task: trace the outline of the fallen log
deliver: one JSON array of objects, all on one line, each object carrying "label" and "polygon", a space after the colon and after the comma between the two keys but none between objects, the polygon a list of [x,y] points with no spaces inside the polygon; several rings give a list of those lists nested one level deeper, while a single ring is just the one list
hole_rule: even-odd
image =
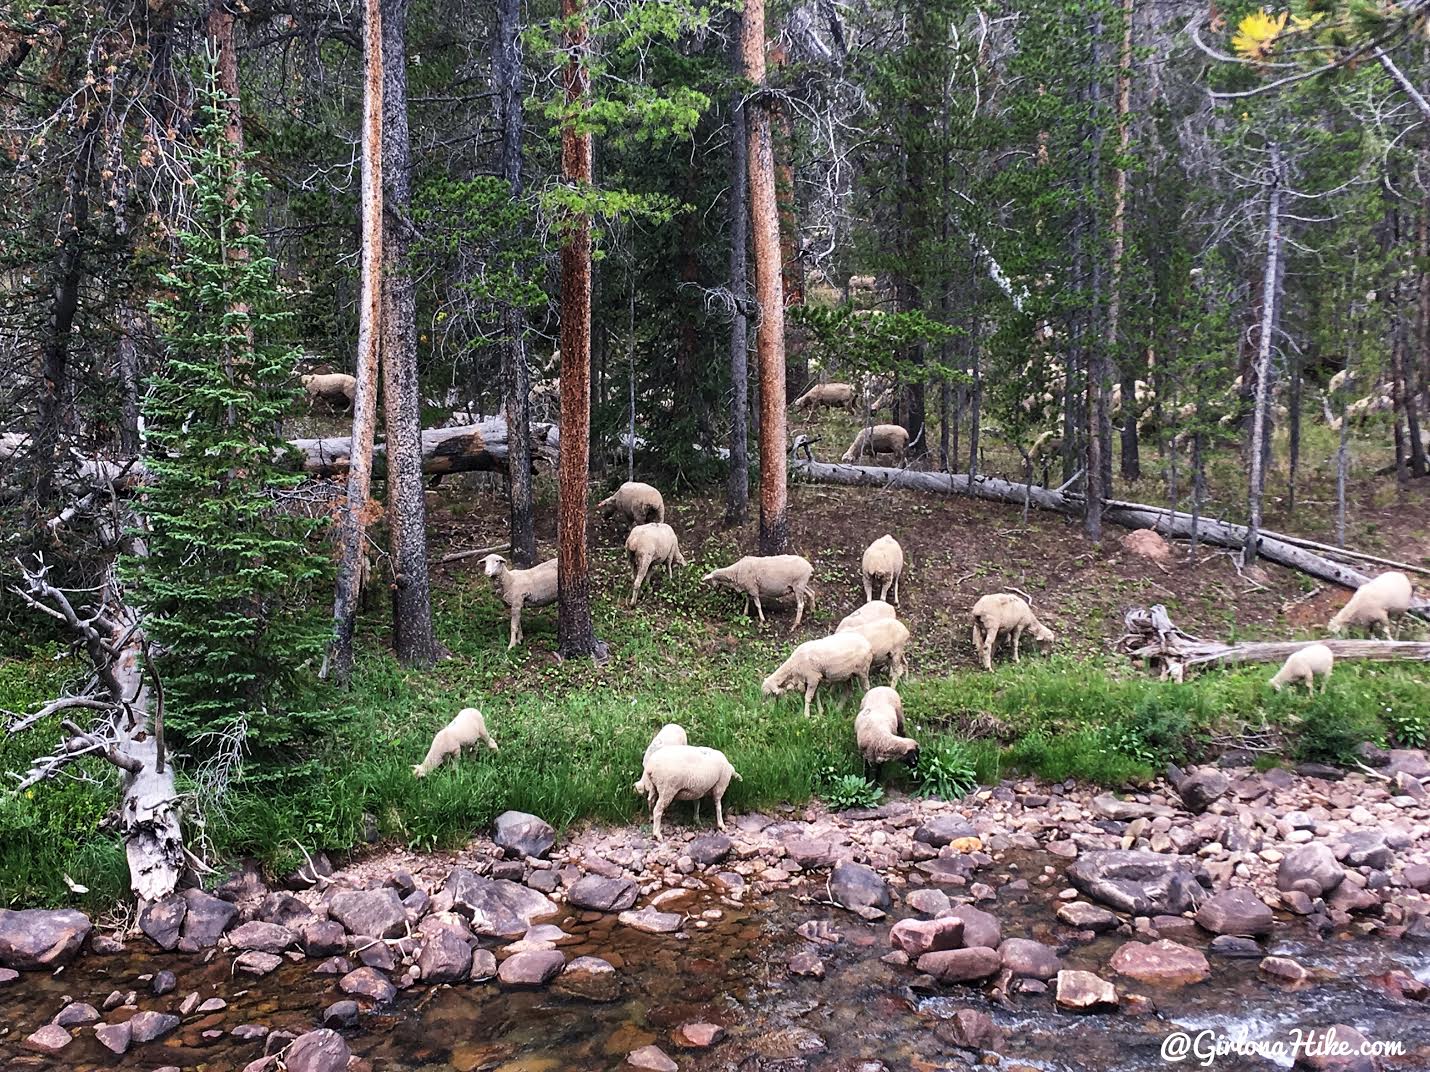
[{"label": "fallen log", "polygon": [[[508,457],[507,427],[504,418],[494,417],[477,424],[424,430],[421,434],[423,473],[437,475],[484,471],[506,473]],[[336,476],[347,472],[352,445],[351,436],[294,440],[290,444],[298,454],[304,471],[315,476]],[[531,427],[532,457],[554,465],[558,453],[553,425],[534,423]],[[373,479],[383,479],[385,475],[385,444],[380,443],[375,446],[373,461]]]},{"label": "fallen log", "polygon": [[[826,463],[795,459],[791,473],[817,483],[909,489],[932,493],[959,494],[1017,505],[1027,504],[1044,510],[1075,516],[1083,510],[1083,496],[991,477],[979,477],[970,482],[968,475],[913,471],[899,468]],[[1262,532],[1258,550],[1260,557],[1352,590],[1371,579],[1353,568]],[[1131,529],[1150,528],[1172,537],[1190,539],[1193,529],[1193,515],[1151,505],[1108,500],[1103,520]],[[1196,525],[1198,540],[1213,545],[1237,549],[1245,545],[1246,527],[1203,516]],[[1411,612],[1430,620],[1430,599],[1420,598],[1412,603]]]}]

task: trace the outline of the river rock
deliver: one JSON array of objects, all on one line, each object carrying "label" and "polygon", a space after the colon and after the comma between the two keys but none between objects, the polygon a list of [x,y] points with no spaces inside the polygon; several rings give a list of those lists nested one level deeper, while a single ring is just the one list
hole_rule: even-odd
[{"label": "river rock", "polygon": [[181,935],[181,930],[188,908],[185,898],[178,894],[173,895],[148,903],[140,913],[138,921],[141,931],[163,950],[170,951],[177,948]]},{"label": "river rock", "polygon": [[723,834],[714,833],[700,836],[693,840],[686,848],[686,852],[697,865],[708,867],[720,863],[728,857],[734,847],[730,838]]},{"label": "river rock", "polygon": [[1352,1026],[1336,1024],[1322,1030],[1314,1030],[1306,1046],[1298,1052],[1293,1068],[1320,1072],[1377,1072],[1381,1065],[1374,1057],[1360,1052],[1369,1045],[1367,1038]]},{"label": "river rock", "polygon": [[1413,864],[1406,867],[1402,874],[1402,879],[1405,885],[1412,889],[1423,892],[1430,891],[1430,864]]},{"label": "river rock", "polygon": [[1354,867],[1366,867],[1376,869],[1388,869],[1394,861],[1394,853],[1386,843],[1386,838],[1384,832],[1372,830],[1360,830],[1343,834],[1333,849],[1334,855],[1348,865]]},{"label": "river rock", "polygon": [[676,1046],[683,1049],[708,1049],[724,1039],[726,1033],[724,1028],[718,1025],[702,1022],[693,1022],[680,1025],[673,1034],[673,1040]]},{"label": "river rock", "polygon": [[804,951],[794,955],[788,962],[787,967],[791,974],[818,979],[824,979],[826,972],[825,965],[819,957],[810,951]]},{"label": "river rock", "polygon": [[1225,774],[1214,768],[1203,768],[1191,773],[1176,786],[1177,792],[1187,810],[1195,814],[1202,814],[1214,803],[1226,794],[1230,786],[1230,780]]},{"label": "river rock", "polygon": [[259,911],[259,918],[266,922],[276,924],[300,932],[309,923],[317,920],[317,916],[309,905],[291,893],[280,891],[269,894],[263,901]]},{"label": "river rock", "polygon": [[1114,953],[1110,963],[1113,970],[1147,984],[1174,987],[1202,981],[1210,975],[1210,967],[1205,957],[1199,950],[1164,939],[1148,944],[1128,941]]},{"label": "river rock", "polygon": [[291,890],[302,890],[316,886],[321,879],[331,877],[333,873],[333,867],[326,853],[320,851],[310,855],[307,861],[283,880],[284,887]]},{"label": "river rock", "polygon": [[1399,969],[1394,969],[1365,979],[1368,984],[1398,1000],[1424,1002],[1430,995],[1430,985]]},{"label": "river rock", "polygon": [[479,876],[465,868],[454,868],[442,888],[451,897],[453,910],[468,920],[475,934],[515,940],[523,937],[533,921],[556,913],[558,907],[546,896],[531,888],[508,880],[494,880]]},{"label": "river rock", "polygon": [[235,960],[233,965],[235,970],[256,976],[265,976],[277,970],[283,963],[282,957],[276,954],[253,950],[242,952]]},{"label": "river rock", "polygon": [[1209,947],[1210,952],[1223,957],[1248,959],[1261,957],[1263,952],[1258,942],[1254,938],[1223,934],[1214,938]]},{"label": "river rock", "polygon": [[997,918],[990,913],[967,905],[956,905],[942,918],[960,921],[963,925],[963,945],[967,947],[984,946],[995,949],[999,946],[1002,940],[1001,925]]},{"label": "river rock", "polygon": [[396,891],[390,888],[367,889],[335,893],[328,903],[330,914],[354,935],[382,939],[399,937],[406,932],[408,920],[405,909]]},{"label": "river rock", "polygon": [[476,982],[490,980],[496,976],[498,967],[495,955],[490,949],[478,948],[473,951],[473,957],[469,975],[469,981]]},{"label": "river rock", "polygon": [[371,1000],[378,1004],[387,1004],[395,999],[397,992],[393,984],[380,972],[372,967],[362,966],[343,976],[339,981],[339,987],[343,992]]},{"label": "river rock", "polygon": [[614,967],[607,960],[592,956],[581,956],[570,961],[554,982],[553,989],[557,993],[603,1003],[618,1000],[620,993],[619,978]]},{"label": "river rock", "polygon": [[978,839],[978,833],[967,821],[955,815],[936,815],[930,817],[913,832],[914,840],[937,848],[942,848],[956,841],[968,839]]},{"label": "river rock", "polygon": [[131,1026],[128,1022],[116,1024],[98,1024],[94,1030],[95,1036],[101,1045],[113,1053],[123,1055],[130,1047],[132,1040]]},{"label": "river rock", "polygon": [[183,918],[181,944],[184,949],[195,952],[213,947],[238,915],[238,909],[232,903],[197,888],[183,890],[182,896],[186,909]]},{"label": "river rock", "polygon": [[345,999],[333,1003],[325,1008],[321,1018],[324,1026],[335,1029],[355,1027],[359,1023],[361,1011],[357,1002],[350,999]]},{"label": "river rock", "polygon": [[427,935],[423,942],[417,962],[423,984],[454,983],[464,981],[470,973],[472,961],[472,949],[456,927],[444,926]]},{"label": "river rock", "polygon": [[1279,956],[1267,956],[1259,963],[1259,970],[1263,973],[1290,983],[1300,983],[1310,979],[1310,972],[1297,961],[1289,957]]},{"label": "river rock", "polygon": [[347,948],[346,931],[342,924],[334,920],[319,920],[315,918],[301,926],[299,933],[301,946],[308,957],[319,958],[339,955]]},{"label": "river rock", "polygon": [[635,882],[624,878],[606,878],[595,875],[586,875],[569,888],[566,895],[567,902],[582,909],[605,912],[620,912],[632,908],[640,890]]},{"label": "river rock", "polygon": [[1214,934],[1251,936],[1269,934],[1274,927],[1274,917],[1270,908],[1250,889],[1239,888],[1222,891],[1207,899],[1198,909],[1195,917],[1197,924]]},{"label": "river rock", "polygon": [[162,996],[172,992],[177,988],[177,978],[173,971],[165,969],[154,974],[150,986],[151,993],[156,996]]},{"label": "river rock", "polygon": [[951,909],[951,903],[948,895],[941,890],[929,888],[920,888],[909,892],[904,899],[909,908],[923,916],[935,918],[945,914]]},{"label": "river rock", "polygon": [[1322,842],[1311,842],[1294,848],[1281,860],[1277,874],[1277,888],[1282,891],[1300,891],[1313,898],[1322,896],[1338,887],[1344,879],[1344,870],[1329,847]]},{"label": "river rock", "polygon": [[1119,917],[1107,909],[1082,901],[1071,901],[1059,905],[1056,914],[1060,921],[1070,926],[1099,933],[1115,929],[1120,925]]},{"label": "river rock", "polygon": [[59,1011],[51,1021],[59,1026],[68,1028],[72,1027],[83,1026],[97,1022],[101,1018],[99,1011],[91,1004],[79,1002],[71,1002]]},{"label": "river rock", "polygon": [[944,918],[921,920],[911,918],[898,921],[891,929],[889,937],[891,946],[901,950],[911,957],[916,958],[930,952],[958,949],[964,945],[964,923],[962,919]]},{"label": "river rock", "polygon": [[1057,1005],[1064,1008],[1082,1011],[1115,1008],[1118,1003],[1117,993],[1113,984],[1090,972],[1064,969],[1059,972],[1056,978],[1056,991],[1055,998]]},{"label": "river rock", "polygon": [[957,1010],[951,1018],[936,1025],[935,1032],[939,1038],[961,1048],[980,1051],[999,1051],[1005,1043],[1004,1033],[985,1012],[973,1009],[965,1008]]},{"label": "river rock", "polygon": [[18,970],[51,970],[68,964],[80,951],[92,928],[89,917],[73,909],[50,910],[36,909],[15,911],[0,909],[0,967]]},{"label": "river rock", "polygon": [[1119,910],[1137,915],[1179,914],[1192,908],[1206,896],[1211,884],[1206,869],[1195,859],[1140,850],[1101,850],[1083,854],[1068,867],[1067,874],[1073,886],[1089,896]]},{"label": "river rock", "polygon": [[283,1064],[288,1072],[343,1072],[347,1069],[351,1055],[346,1042],[337,1032],[328,1028],[321,1028],[303,1034],[291,1043],[283,1057]]},{"label": "river rock", "polygon": [[869,867],[842,859],[832,870],[829,881],[829,887],[833,900],[843,907],[864,914],[863,910],[872,909],[882,912],[891,906],[891,898],[887,884],[879,874]]},{"label": "river rock", "polygon": [[1130,822],[1139,818],[1171,817],[1176,813],[1170,808],[1164,805],[1124,800],[1109,793],[1094,797],[1091,803],[1095,812],[1099,815],[1115,821]]},{"label": "river rock", "polygon": [[280,925],[258,921],[252,921],[243,924],[230,932],[229,939],[233,947],[244,950],[254,950],[267,953],[281,953],[294,943],[295,937],[292,931]]},{"label": "river rock", "polygon": [[180,1026],[181,1018],[175,1015],[153,1011],[142,1011],[133,1015],[128,1022],[130,1029],[131,1039],[134,1044],[143,1044],[165,1037]]},{"label": "river rock", "polygon": [[55,1054],[67,1047],[73,1040],[69,1031],[52,1022],[41,1027],[24,1039],[25,1048],[42,1053]]},{"label": "river rock", "polygon": [[1030,939],[1012,938],[1003,941],[998,948],[1001,964],[1016,977],[1034,978],[1046,981],[1054,979],[1060,970],[1060,959],[1055,949],[1042,943]]},{"label": "river rock", "polygon": [[997,973],[1001,967],[1001,960],[996,949],[985,947],[964,948],[926,953],[917,959],[918,970],[945,982],[966,982],[987,978]]},{"label": "river rock", "polygon": [[626,911],[619,914],[618,921],[622,924],[646,933],[657,934],[667,934],[680,930],[683,925],[685,917],[677,913],[666,913],[648,905],[638,910]]},{"label": "river rock", "polygon": [[503,961],[498,970],[498,979],[502,985],[513,988],[535,989],[545,985],[561,971],[565,964],[565,957],[559,950],[519,952]]},{"label": "river rock", "polygon": [[626,1065],[634,1069],[638,1069],[644,1072],[678,1072],[678,1064],[655,1045],[648,1045],[628,1053],[626,1059]]},{"label": "river rock", "polygon": [[524,857],[545,858],[555,843],[555,831],[548,823],[534,815],[518,811],[506,811],[496,818],[493,840],[508,858],[520,859]]}]

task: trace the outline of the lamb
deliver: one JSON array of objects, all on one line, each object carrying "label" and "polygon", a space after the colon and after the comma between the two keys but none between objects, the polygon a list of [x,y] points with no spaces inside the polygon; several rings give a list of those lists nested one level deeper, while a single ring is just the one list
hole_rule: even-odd
[{"label": "lamb", "polygon": [[1326,691],[1333,666],[1334,658],[1331,649],[1324,644],[1316,643],[1299,649],[1288,656],[1281,668],[1268,682],[1278,692],[1286,685],[1304,683],[1311,694],[1315,693],[1315,678],[1318,674],[1322,679],[1322,692]]},{"label": "lamb", "polygon": [[646,798],[648,805],[654,802],[655,788],[649,777],[649,760],[654,753],[665,747],[675,745],[688,746],[688,737],[684,728],[677,724],[667,723],[656,734],[646,748],[642,761],[643,771],[641,779],[634,786],[635,791]]},{"label": "lamb", "polygon": [[992,670],[992,656],[1000,635],[1012,633],[1015,662],[1020,660],[1019,645],[1022,633],[1027,631],[1046,647],[1050,647],[1054,639],[1054,633],[1039,622],[1028,603],[1018,596],[1007,593],[995,593],[980,597],[971,610],[973,644],[985,669]]},{"label": "lamb", "polygon": [[681,554],[675,532],[670,526],[660,522],[655,522],[634,526],[628,535],[625,547],[633,569],[633,586],[630,606],[634,607],[648,572],[653,564],[665,564],[669,576],[673,577],[673,565],[686,566],[686,561]]},{"label": "lamb", "polygon": [[858,630],[850,630],[800,644],[784,663],[763,681],[762,690],[764,695],[777,697],[797,687],[804,690],[804,715],[809,718],[811,702],[821,683],[845,681],[857,678],[867,693],[870,687],[869,674],[874,656],[874,650],[868,639]]},{"label": "lamb", "polygon": [[908,673],[905,650],[911,633],[905,624],[894,618],[884,618],[859,625],[847,631],[861,635],[869,642],[872,650],[871,668],[887,666],[890,674],[890,687],[897,686],[899,680]]},{"label": "lamb", "polygon": [[909,439],[907,429],[895,424],[879,424],[862,428],[841,459],[844,464],[853,464],[861,460],[866,454],[877,459],[878,454],[891,454],[895,465],[903,466]]},{"label": "lamb", "polygon": [[477,708],[464,708],[448,723],[435,734],[424,760],[412,768],[414,778],[423,778],[444,763],[447,759],[459,756],[462,749],[481,741],[492,751],[499,751],[498,745],[489,734],[482,714]]},{"label": "lamb", "polygon": [[896,617],[896,612],[893,606],[882,600],[871,600],[841,620],[835,632],[841,632],[861,627],[879,620],[892,619]]},{"label": "lamb", "polygon": [[636,792],[656,795],[652,816],[654,837],[662,839],[661,827],[663,815],[671,802],[677,800],[695,800],[695,822],[699,820],[699,800],[708,795],[714,799],[717,829],[724,830],[722,798],[731,780],[742,780],[722,751],[716,749],[678,744],[669,744],[649,753],[641,779],[634,787]]},{"label": "lamb", "polygon": [[353,376],[340,373],[302,375],[300,379],[310,405],[320,399],[333,406],[348,409],[352,407],[355,393],[356,381]]},{"label": "lamb", "polygon": [[864,696],[854,724],[857,744],[866,768],[877,768],[892,760],[900,760],[911,768],[916,766],[920,754],[917,741],[904,736],[904,717],[902,701],[894,688],[881,686],[870,690]]},{"label": "lamb", "polygon": [[549,559],[532,568],[513,570],[505,558],[496,553],[481,559],[484,572],[491,581],[494,591],[508,609],[510,616],[510,638],[507,651],[523,640],[521,625],[521,614],[523,607],[537,607],[550,605],[556,601],[558,580],[557,559]]},{"label": "lamb", "polygon": [[1327,628],[1332,634],[1339,635],[1346,626],[1365,626],[1373,633],[1375,625],[1381,625],[1389,639],[1395,638],[1390,623],[1391,616],[1401,616],[1409,610],[1413,595],[1413,586],[1404,572],[1390,571],[1377,576],[1356,590],[1346,605],[1330,619]]},{"label": "lamb", "polygon": [[765,621],[762,606],[762,599],[773,599],[793,595],[796,600],[796,615],[791,632],[799,628],[807,602],[812,608],[816,597],[810,583],[813,567],[808,560],[798,555],[773,556],[746,556],[729,566],[711,571],[702,578],[703,582],[742,593],[746,596],[744,610],[747,615],[752,598],[761,624]]},{"label": "lamb", "polygon": [[871,543],[864,553],[862,561],[862,577],[866,601],[873,601],[872,585],[876,580],[882,585],[878,599],[885,601],[892,585],[893,603],[896,607],[899,602],[899,583],[904,565],[903,551],[898,541],[888,533]]},{"label": "lamb", "polygon": [[802,411],[812,411],[822,406],[832,408],[843,408],[853,412],[857,394],[853,386],[845,383],[828,383],[815,385],[794,401],[792,405],[794,409]]},{"label": "lamb", "polygon": [[605,512],[608,517],[621,514],[631,526],[664,521],[664,507],[661,493],[654,487],[645,483],[628,481],[622,484],[613,495],[597,504],[597,508]]}]

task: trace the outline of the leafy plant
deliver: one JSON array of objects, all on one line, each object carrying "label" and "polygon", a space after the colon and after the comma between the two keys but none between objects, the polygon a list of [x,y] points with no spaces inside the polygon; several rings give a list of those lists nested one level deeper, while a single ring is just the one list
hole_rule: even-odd
[{"label": "leafy plant", "polygon": [[915,773],[920,795],[951,800],[965,795],[977,785],[976,767],[973,758],[962,742],[948,741],[935,748],[922,750]]},{"label": "leafy plant", "polygon": [[1418,711],[1410,711],[1392,708],[1384,713],[1382,717],[1391,729],[1393,742],[1404,748],[1423,749],[1430,743],[1430,718]]},{"label": "leafy plant", "polygon": [[1186,756],[1193,734],[1193,722],[1187,710],[1162,701],[1162,697],[1154,694],[1140,701],[1129,716],[1109,729],[1108,742],[1115,751],[1144,765],[1154,767]]},{"label": "leafy plant", "polygon": [[874,807],[885,797],[883,788],[856,774],[847,774],[835,775],[831,774],[825,780],[819,794],[831,809],[838,811],[859,807]]}]

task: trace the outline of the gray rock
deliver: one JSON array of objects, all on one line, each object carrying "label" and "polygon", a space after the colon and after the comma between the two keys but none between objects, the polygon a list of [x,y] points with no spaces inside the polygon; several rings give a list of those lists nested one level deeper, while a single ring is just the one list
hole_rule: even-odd
[{"label": "gray rock", "polygon": [[285,926],[255,920],[241,925],[230,932],[229,939],[233,947],[244,950],[255,950],[267,953],[280,953],[295,943],[295,934]]},{"label": "gray rock", "polygon": [[825,965],[817,955],[807,950],[794,955],[788,962],[787,966],[791,974],[818,979],[824,979],[826,972]]},{"label": "gray rock", "polygon": [[133,1015],[128,1022],[132,1044],[142,1044],[156,1040],[168,1035],[180,1026],[181,1020],[179,1016],[153,1011],[142,1011]]},{"label": "gray rock", "polygon": [[308,889],[316,885],[321,878],[330,877],[333,873],[333,867],[326,853],[320,851],[311,855],[308,861],[285,878],[283,884],[287,889],[294,890]]},{"label": "gray rock", "polygon": [[908,893],[904,899],[906,904],[914,911],[926,917],[935,918],[948,912],[952,906],[948,895],[941,890],[929,888],[919,888]]},{"label": "gray rock", "polygon": [[973,1009],[965,1008],[957,1010],[950,1019],[937,1025],[935,1030],[938,1037],[960,1048],[979,1051],[999,1051],[1005,1043],[1005,1035],[986,1013]]},{"label": "gray rock", "polygon": [[298,931],[318,918],[309,905],[291,893],[279,891],[269,894],[262,903],[259,912],[259,919]]},{"label": "gray rock", "polygon": [[249,950],[240,954],[234,961],[234,970],[261,977],[269,974],[281,967],[283,960],[280,955],[254,950]]},{"label": "gray rock", "polygon": [[576,882],[567,892],[567,901],[574,906],[589,910],[605,912],[620,912],[632,908],[640,891],[635,882],[625,878],[606,878],[588,874]]},{"label": "gray rock", "polygon": [[1140,850],[1103,850],[1083,854],[1068,867],[1067,874],[1073,886],[1089,896],[1119,910],[1137,915],[1179,914],[1192,908],[1206,896],[1211,884],[1206,870],[1197,860]]},{"label": "gray rock", "polygon": [[101,1045],[113,1053],[123,1055],[130,1048],[132,1041],[131,1027],[128,1022],[117,1024],[98,1024],[94,1030],[95,1036]]},{"label": "gray rock", "polygon": [[0,909],[0,967],[18,970],[51,970],[66,965],[77,956],[93,928],[87,915],[72,909],[49,910],[37,909],[15,911]]},{"label": "gray rock", "polygon": [[339,981],[339,987],[343,992],[368,999],[380,1004],[386,1004],[395,999],[397,991],[391,982],[379,971],[371,967],[364,966],[355,969],[342,977]]},{"label": "gray rock", "polygon": [[1251,936],[1269,934],[1275,925],[1272,911],[1250,889],[1238,888],[1223,891],[1212,896],[1199,907],[1195,917],[1198,924],[1214,934]]},{"label": "gray rock", "polygon": [[324,1009],[322,1016],[322,1022],[325,1027],[334,1028],[352,1028],[358,1024],[360,1017],[360,1008],[356,1001],[345,999],[333,1003]]},{"label": "gray rock", "polygon": [[590,956],[581,956],[569,962],[553,984],[553,990],[564,995],[602,1003],[616,1001],[620,995],[620,981],[614,968],[606,959]]},{"label": "gray rock", "polygon": [[1210,967],[1205,957],[1199,950],[1167,940],[1160,940],[1152,943],[1128,942],[1115,951],[1110,963],[1113,970],[1147,984],[1174,987],[1202,981],[1210,975]]},{"label": "gray rock", "polygon": [[346,948],[346,931],[342,924],[334,920],[319,920],[315,918],[301,926],[299,933],[301,945],[305,954],[310,957],[319,958],[340,955]]},{"label": "gray rock", "polygon": [[1214,938],[1209,947],[1211,953],[1228,958],[1241,959],[1260,958],[1263,954],[1261,947],[1254,939],[1230,934],[1222,934]]},{"label": "gray rock", "polygon": [[87,1003],[72,1002],[64,1007],[53,1019],[53,1023],[66,1028],[86,1025],[95,1023],[101,1018],[99,1012],[94,1006]]},{"label": "gray rock", "polygon": [[1292,849],[1280,862],[1277,875],[1277,888],[1282,891],[1300,891],[1313,898],[1322,896],[1338,887],[1344,879],[1344,870],[1328,846],[1319,842],[1311,842]]},{"label": "gray rock", "polygon": [[73,1040],[69,1031],[51,1022],[41,1027],[24,1039],[25,1048],[41,1053],[56,1054],[69,1045]]},{"label": "gray rock", "polygon": [[1073,901],[1060,904],[1056,912],[1057,917],[1061,922],[1079,929],[1099,933],[1115,929],[1119,926],[1121,921],[1117,915],[1107,909],[1082,901]]},{"label": "gray rock", "polygon": [[511,988],[532,989],[546,986],[565,966],[565,957],[558,950],[518,952],[502,962],[498,970],[498,979],[502,985]]},{"label": "gray rock", "polygon": [[1138,818],[1170,817],[1177,814],[1168,806],[1120,799],[1111,794],[1103,794],[1094,798],[1092,802],[1094,811],[1101,816],[1116,821],[1129,822]]},{"label": "gray rock", "polygon": [[1056,949],[1031,939],[1011,938],[1002,942],[998,949],[1000,960],[1003,968],[1018,977],[1029,977],[1047,981],[1055,978],[1062,967]]},{"label": "gray rock", "polygon": [[653,1045],[649,1045],[639,1048],[627,1054],[624,1066],[644,1072],[678,1072],[678,1065],[658,1047]]},{"label": "gray rock", "polygon": [[834,861],[835,847],[830,841],[797,836],[785,839],[782,843],[785,849],[787,857],[802,868],[810,869],[828,866]]},{"label": "gray rock", "polygon": [[389,887],[369,890],[345,891],[334,894],[329,902],[329,911],[350,933],[373,938],[395,938],[405,933],[408,921],[407,914],[396,891]]},{"label": "gray rock", "polygon": [[475,982],[488,980],[495,977],[497,973],[497,963],[494,953],[487,949],[479,948],[473,951],[473,958],[468,980]]},{"label": "gray rock", "polygon": [[865,909],[887,910],[892,904],[887,882],[872,868],[846,860],[837,863],[830,874],[829,889],[834,901],[843,907],[857,911]]},{"label": "gray rock", "polygon": [[196,888],[184,890],[182,896],[187,909],[184,914],[181,939],[185,948],[197,951],[213,947],[238,915],[238,910],[232,903]]},{"label": "gray rock", "polygon": [[350,1057],[350,1051],[343,1037],[331,1029],[321,1028],[301,1035],[291,1043],[283,1057],[283,1063],[288,1072],[343,1072],[347,1069]]},{"label": "gray rock", "polygon": [[1293,1067],[1311,1072],[1378,1072],[1381,1066],[1377,1059],[1363,1052],[1368,1046],[1367,1038],[1352,1026],[1336,1023],[1327,1028],[1314,1031],[1315,1043],[1299,1050]]},{"label": "gray rock", "polygon": [[945,982],[966,982],[987,978],[998,973],[1002,965],[997,949],[985,947],[971,947],[951,950],[930,952],[918,957],[917,969]]},{"label": "gray rock", "polygon": [[472,963],[472,949],[459,931],[452,927],[442,927],[427,936],[417,960],[423,984],[453,983],[465,980],[469,975]]},{"label": "gray rock", "polygon": [[529,887],[507,880],[494,880],[479,876],[464,868],[456,868],[449,875],[443,889],[452,899],[453,910],[468,920],[476,934],[515,940],[521,938],[534,920],[556,914],[558,908],[550,899]]},{"label": "gray rock", "polygon": [[697,865],[708,867],[722,862],[732,852],[733,844],[729,838],[723,834],[716,833],[699,836],[687,846],[686,852]]},{"label": "gray rock", "polygon": [[1176,787],[1178,794],[1186,808],[1195,814],[1200,814],[1227,793],[1230,787],[1230,780],[1224,773],[1213,768],[1204,768],[1194,772],[1180,782]]},{"label": "gray rock", "polygon": [[890,945],[915,958],[929,952],[949,950],[959,948],[966,944],[964,940],[964,923],[962,919],[940,918],[921,920],[911,918],[898,921],[890,930]]},{"label": "gray rock", "polygon": [[493,841],[510,858],[536,857],[543,858],[550,852],[555,840],[555,831],[548,823],[536,816],[518,811],[507,811],[496,818]]},{"label": "gray rock", "polygon": [[966,905],[956,905],[942,918],[961,922],[963,926],[962,942],[964,946],[981,946],[997,949],[1002,942],[1001,925],[996,917],[985,911]]},{"label": "gray rock", "polygon": [[684,922],[684,915],[662,912],[650,906],[646,906],[640,909],[620,913],[617,919],[620,923],[646,933],[657,934],[668,934],[680,930]]},{"label": "gray rock", "polygon": [[942,848],[957,840],[978,837],[977,831],[965,820],[955,815],[937,815],[931,817],[916,829],[913,836],[915,840],[936,848]]},{"label": "gray rock", "polygon": [[155,973],[151,981],[150,988],[152,994],[156,996],[163,996],[177,989],[177,978],[173,972],[166,969]]},{"label": "gray rock", "polygon": [[1384,832],[1370,830],[1350,831],[1342,836],[1333,848],[1333,854],[1349,866],[1382,869],[1390,868],[1394,861],[1394,853],[1386,843]]}]

